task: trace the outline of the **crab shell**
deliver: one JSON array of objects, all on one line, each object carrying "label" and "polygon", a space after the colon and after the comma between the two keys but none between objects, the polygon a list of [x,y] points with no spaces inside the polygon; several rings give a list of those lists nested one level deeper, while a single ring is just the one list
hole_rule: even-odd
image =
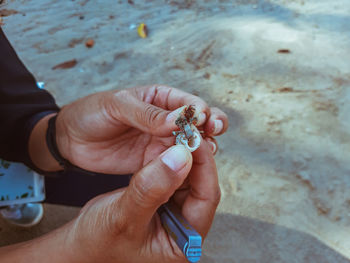
[{"label": "crab shell", "polygon": [[177,145],[180,144],[184,145],[190,152],[194,152],[195,150],[199,148],[201,141],[201,137],[200,133],[197,128],[193,125],[190,125],[193,127],[191,127],[193,131],[194,137],[193,141],[193,145],[192,147],[188,145],[188,140],[183,132],[179,133],[176,137],[176,143]]}]

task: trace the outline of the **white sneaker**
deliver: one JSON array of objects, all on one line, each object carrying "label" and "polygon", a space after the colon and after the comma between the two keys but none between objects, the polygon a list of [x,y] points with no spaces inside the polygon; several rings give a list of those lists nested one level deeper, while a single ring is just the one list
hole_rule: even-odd
[{"label": "white sneaker", "polygon": [[31,227],[38,224],[41,220],[43,217],[43,208],[42,204],[38,203],[25,203],[27,204],[14,205],[8,206],[0,209],[0,213],[6,221],[17,226],[24,227]]}]

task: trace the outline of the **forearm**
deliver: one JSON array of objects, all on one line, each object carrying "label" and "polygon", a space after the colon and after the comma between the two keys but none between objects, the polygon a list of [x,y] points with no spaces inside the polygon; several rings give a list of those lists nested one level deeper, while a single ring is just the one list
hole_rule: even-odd
[{"label": "forearm", "polygon": [[54,114],[50,114],[44,117],[37,123],[33,129],[29,138],[28,147],[29,154],[32,161],[38,168],[44,171],[50,172],[62,170],[62,168],[59,164],[54,158],[51,154],[48,148],[46,141],[46,133],[48,125],[48,120],[56,114],[55,112]]},{"label": "forearm", "polygon": [[65,263],[86,262],[81,256],[78,248],[75,248],[76,244],[73,240],[73,234],[71,230],[72,223],[69,224],[39,238],[29,241],[13,245],[0,248],[0,262],[5,263],[25,263],[29,262],[42,263]]}]

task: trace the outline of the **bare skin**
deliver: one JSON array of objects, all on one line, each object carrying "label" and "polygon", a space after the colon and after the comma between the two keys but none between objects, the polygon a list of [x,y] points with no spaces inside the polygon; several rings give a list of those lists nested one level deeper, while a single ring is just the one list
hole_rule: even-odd
[{"label": "bare skin", "polygon": [[[73,164],[91,171],[116,174],[135,173],[129,186],[97,197],[86,204],[77,218],[61,228],[38,239],[0,249],[0,262],[6,262],[52,262],[119,262],[187,262],[177,245],[168,235],[162,227],[156,211],[160,205],[171,199],[182,210],[182,214],[197,231],[205,238],[211,226],[220,197],[220,191],[214,157],[217,146],[213,136],[224,133],[228,126],[226,114],[216,108],[209,108],[204,101],[197,97],[172,88],[161,86],[147,86],[120,91],[109,91],[88,96],[64,107],[59,114],[56,122],[58,147],[62,155]],[[194,105],[199,112],[205,113],[199,116],[198,125],[204,132],[204,138],[199,149],[191,154],[183,145],[173,146],[174,138],[170,133],[177,128],[174,122],[178,115],[177,109],[185,105]],[[30,136],[29,149],[32,160],[39,168],[49,171],[60,170],[59,164],[50,155],[44,140],[48,119],[52,116],[47,116],[38,122]]]},{"label": "bare skin", "polygon": [[[167,118],[171,112],[185,105],[195,105],[196,109],[209,117],[207,123],[205,117],[200,120],[199,126],[210,128],[214,121],[211,117],[211,110],[203,100],[197,97],[176,89],[163,86],[145,86],[116,92],[112,91],[84,98],[63,108],[58,117],[57,127],[58,131],[58,139],[62,155],[67,159],[85,169],[100,172],[116,174],[134,173],[169,147],[174,144],[174,138],[171,132],[178,129],[175,123],[177,115]],[[224,124],[219,134],[228,129],[226,114],[215,108],[217,118],[221,118]],[[80,111],[85,112],[82,120]],[[206,135],[215,135],[210,133]]]},{"label": "bare skin", "polygon": [[[72,163],[87,170],[112,174],[127,174],[134,173],[174,143],[173,131],[178,129],[175,122],[179,112],[173,112],[185,105],[194,105],[200,117],[197,126],[205,131],[204,137],[208,137],[209,142],[217,144],[212,137],[223,133],[228,129],[227,115],[217,108],[210,108],[201,98],[170,87],[154,85],[150,86],[138,87],[120,91],[110,91],[94,94],[83,98],[63,107],[56,120],[57,136],[57,142],[61,155]],[[37,144],[31,143],[29,149],[34,163],[48,171],[52,171],[60,169],[57,163],[42,158],[45,154],[37,154],[39,151],[32,146]],[[221,128],[215,130],[215,125],[218,121],[222,123]],[[30,141],[41,141],[34,139],[35,132]],[[47,127],[47,118],[42,125]],[[41,138],[40,134],[35,137]]]},{"label": "bare skin", "polygon": [[[51,263],[94,262],[118,263],[131,262],[155,263],[166,262],[183,263],[188,262],[174,241],[163,228],[156,210],[162,204],[166,202],[171,198],[182,209],[182,213],[189,222],[205,238],[213,220],[220,197],[220,192],[214,159],[208,143],[204,141],[201,146],[192,156],[183,145],[173,146],[135,174],[129,186],[97,197],[85,205],[78,217],[66,225],[38,239],[7,247],[0,248],[0,260],[5,263],[12,262],[46,262],[49,258]],[[173,151],[172,155],[166,154]]]}]

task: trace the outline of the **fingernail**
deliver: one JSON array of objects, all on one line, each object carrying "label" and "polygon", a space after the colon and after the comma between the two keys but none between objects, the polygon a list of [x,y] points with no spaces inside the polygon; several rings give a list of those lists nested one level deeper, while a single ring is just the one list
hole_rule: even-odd
[{"label": "fingernail", "polygon": [[183,106],[175,110],[168,114],[168,116],[166,118],[166,122],[174,124],[176,120],[180,115],[182,111],[183,111],[186,106]]},{"label": "fingernail", "polygon": [[198,120],[198,125],[200,125],[204,124],[204,123],[206,119],[206,114],[203,112],[202,111],[199,115]]},{"label": "fingernail", "polygon": [[214,134],[217,134],[221,132],[223,128],[223,122],[220,120],[215,120],[214,123],[215,127],[214,125]]},{"label": "fingernail", "polygon": [[176,172],[179,172],[187,163],[189,159],[189,153],[187,149],[182,145],[175,145],[170,148],[162,154],[161,158],[162,162],[166,165],[172,170]]},{"label": "fingernail", "polygon": [[217,149],[217,148],[216,144],[214,142],[210,141],[208,141],[211,147],[213,155],[216,151]]}]

